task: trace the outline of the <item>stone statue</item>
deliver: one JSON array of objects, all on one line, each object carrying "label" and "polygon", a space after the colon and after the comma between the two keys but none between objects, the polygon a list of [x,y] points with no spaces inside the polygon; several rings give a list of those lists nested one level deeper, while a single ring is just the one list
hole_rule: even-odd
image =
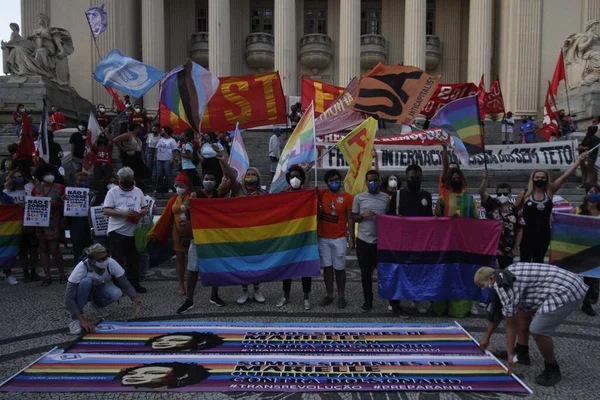
[{"label": "stone statue", "polygon": [[39,27],[35,30],[25,39],[19,34],[19,26],[15,23],[9,24],[12,32],[9,42],[0,42],[3,53],[4,65],[4,73],[21,76],[41,76],[61,85],[68,85],[70,81],[67,57],[74,52],[73,42],[70,34],[67,30],[50,26],[50,19],[44,14],[40,14],[38,18]]},{"label": "stone statue", "polygon": [[564,42],[563,47],[567,84],[570,90],[583,86],[589,86],[595,82],[600,80],[600,38],[596,31],[599,21],[593,20],[586,24],[585,33],[579,33],[570,35]]}]

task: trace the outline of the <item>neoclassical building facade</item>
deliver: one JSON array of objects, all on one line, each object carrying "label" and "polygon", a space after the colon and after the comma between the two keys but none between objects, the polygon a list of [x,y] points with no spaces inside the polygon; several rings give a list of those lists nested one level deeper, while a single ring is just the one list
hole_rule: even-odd
[{"label": "neoclassical building facade", "polygon": [[[166,72],[190,57],[219,76],[243,75],[276,70],[280,73],[286,95],[300,96],[300,81],[303,76],[341,86],[345,85],[351,78],[367,71],[380,61],[389,64],[413,65],[441,75],[444,83],[474,82],[478,84],[482,74],[486,75],[486,87],[499,75],[507,109],[518,114],[535,114],[541,110],[548,81],[552,75],[563,40],[570,34],[583,31],[587,21],[600,18],[600,0],[21,0],[22,31],[26,36],[35,28],[38,13],[47,13],[52,25],[70,30],[76,51],[69,59],[72,86],[84,97],[93,102],[110,104],[111,100],[102,87],[92,80],[92,73],[100,58],[93,42],[84,13],[90,6],[103,3],[108,14],[108,29],[96,41],[102,57],[113,48]],[[155,89],[144,97],[144,106],[150,110],[157,108],[159,92]]]}]

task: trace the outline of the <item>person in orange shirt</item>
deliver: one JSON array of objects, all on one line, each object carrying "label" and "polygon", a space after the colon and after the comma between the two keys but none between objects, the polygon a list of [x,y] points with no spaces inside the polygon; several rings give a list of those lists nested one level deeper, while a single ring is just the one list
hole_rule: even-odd
[{"label": "person in orange shirt", "polygon": [[[321,301],[320,306],[327,306],[333,302],[333,293],[334,275],[337,286],[338,300],[338,308],[342,309],[346,307],[347,303],[344,296],[346,280],[345,262],[346,258],[346,248],[353,249],[355,237],[352,215],[353,196],[341,190],[341,174],[336,170],[330,170],[325,173],[324,180],[328,189],[319,189],[318,238],[318,245],[321,265],[323,269],[323,273],[326,290],[326,297]],[[349,239],[346,238],[349,232]]]},{"label": "person in orange shirt", "polygon": [[458,162],[449,162],[449,158],[448,153],[447,146],[446,142],[440,142],[443,148],[442,155],[442,159],[443,169],[438,179],[438,193],[440,197],[446,194],[452,190],[447,189],[445,183],[445,178],[447,174],[449,169],[455,169],[459,170],[460,168]]}]

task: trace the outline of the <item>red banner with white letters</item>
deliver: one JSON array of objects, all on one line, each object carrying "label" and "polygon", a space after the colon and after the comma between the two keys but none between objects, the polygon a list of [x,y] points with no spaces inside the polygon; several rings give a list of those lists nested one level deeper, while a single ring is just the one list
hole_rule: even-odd
[{"label": "red banner with white letters", "polygon": [[489,92],[486,92],[485,99],[485,103],[487,114],[504,114],[505,110],[502,92],[500,86],[499,80],[497,77],[491,86]]},{"label": "red banner with white letters", "polygon": [[440,83],[437,87],[429,101],[423,108],[420,113],[427,117],[433,117],[434,114],[445,105],[455,100],[469,96],[476,95],[478,90],[477,86],[473,83],[445,84]]}]

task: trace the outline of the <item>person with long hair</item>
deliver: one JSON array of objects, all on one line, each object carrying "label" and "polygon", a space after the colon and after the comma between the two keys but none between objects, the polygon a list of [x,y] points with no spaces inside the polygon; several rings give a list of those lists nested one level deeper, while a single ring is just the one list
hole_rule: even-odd
[{"label": "person with long hair", "polygon": [[[571,213],[590,216],[596,218],[600,217],[600,185],[593,185],[588,188],[585,196],[584,197],[582,205],[573,209]],[[596,316],[597,312],[593,309],[592,305],[598,302],[600,290],[600,281],[597,279],[584,277],[584,283],[589,286],[589,288],[584,298],[581,310],[586,314],[590,316]]]},{"label": "person with long hair", "polygon": [[523,233],[520,248],[520,262],[532,262],[543,263],[548,248],[550,243],[551,233],[550,223],[553,206],[553,197],[567,180],[576,170],[583,159],[588,155],[585,151],[563,174],[553,182],[550,182],[550,175],[544,170],[535,170],[531,173],[528,184],[527,190],[519,195],[515,204],[521,207],[521,216],[523,227]]},{"label": "person with long hair", "polygon": [[598,155],[598,149],[597,147],[600,143],[600,137],[597,136],[598,126],[589,126],[587,129],[586,134],[579,146],[579,152],[581,153],[588,150],[592,150],[586,159],[581,163],[582,181],[580,188],[584,188],[588,179],[590,184],[595,185],[597,182],[597,177],[595,169],[595,166]]},{"label": "person with long hair", "polygon": [[125,167],[130,167],[133,171],[137,179],[146,179],[150,174],[147,166],[146,166],[142,157],[142,142],[136,133],[138,130],[138,124],[134,123],[130,123],[127,127],[127,132],[124,133],[112,139],[112,143],[116,144],[120,148],[123,165]]}]

